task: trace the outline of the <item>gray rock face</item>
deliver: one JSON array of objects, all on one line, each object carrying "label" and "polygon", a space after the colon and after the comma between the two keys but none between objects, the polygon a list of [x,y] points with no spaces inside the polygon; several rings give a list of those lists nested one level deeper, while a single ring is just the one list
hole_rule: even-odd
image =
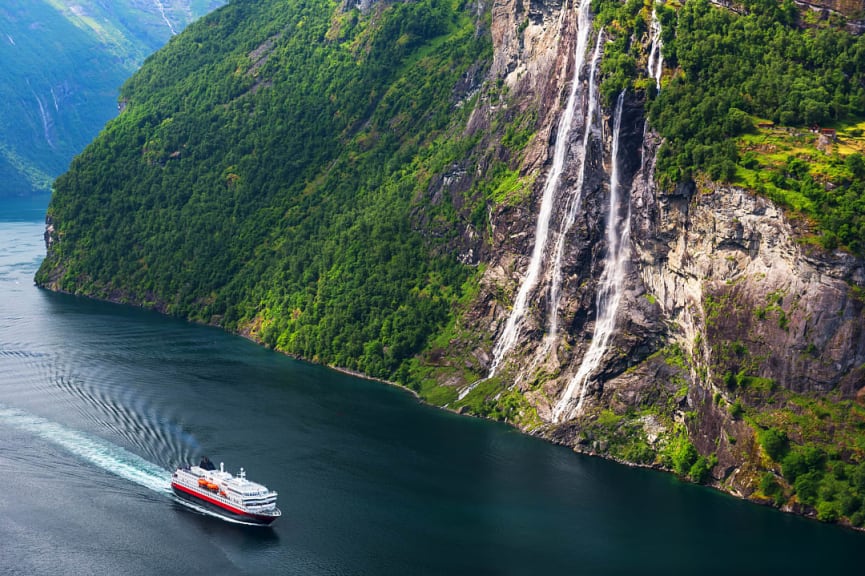
[{"label": "gray rock face", "polygon": [[[581,208],[565,242],[561,288],[560,339],[549,344],[549,266],[531,297],[519,339],[497,375],[507,389],[520,391],[543,423],[530,426],[548,438],[586,452],[612,453],[612,444],[589,429],[602,410],[620,414],[663,405],[660,417],[649,414],[633,420],[647,446],[657,450],[676,427],[684,429],[701,454],[718,454],[713,476],[729,491],[746,496],[754,490],[756,443],[751,427],[730,415],[731,380],[752,379],[766,386],[810,393],[836,392],[847,398],[865,394],[865,306],[861,295],[865,280],[865,263],[845,253],[828,254],[801,243],[801,224],[791,223],[777,205],[744,189],[705,182],[683,184],[665,191],[655,184],[654,165],[660,138],[645,126],[642,98],[629,93],[623,111],[619,166],[622,187],[630,197],[630,257],[613,335],[587,385],[584,407],[562,423],[556,421],[554,408],[574,376],[597,328],[597,287],[605,266],[607,200],[610,189],[612,118],[605,116],[600,137],[591,139],[585,155],[586,168]],[[531,259],[542,190],[552,162],[555,136],[572,72],[577,5],[511,0],[493,6],[494,61],[489,73],[511,89],[506,106],[537,111],[537,134],[523,153],[519,174],[537,174],[530,197],[522,203],[497,205],[489,211],[490,238],[472,235],[471,254],[486,266],[477,299],[462,317],[463,336],[451,343],[455,349],[473,350],[463,361],[474,379],[489,371],[493,345],[503,329]],[[581,159],[574,150],[582,136],[587,72],[581,75],[583,101],[579,103],[560,192],[550,225],[553,241],[559,236],[569,188],[575,186]],[[474,111],[474,129],[490,127],[493,107],[480,107]],[[462,191],[471,167],[463,165],[446,176]],[[471,382],[450,373],[446,384],[462,389]],[[663,353],[673,349],[682,360],[665,361]]]}]

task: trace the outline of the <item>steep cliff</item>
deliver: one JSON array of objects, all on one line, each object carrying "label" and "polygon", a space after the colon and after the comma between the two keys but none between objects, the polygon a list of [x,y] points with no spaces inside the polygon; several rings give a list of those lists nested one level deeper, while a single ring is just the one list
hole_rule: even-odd
[{"label": "steep cliff", "polygon": [[[642,96],[627,96],[618,136],[611,109],[603,127],[603,139],[588,138],[586,150],[573,154],[565,167],[551,220],[551,245],[567,233],[561,280],[561,307],[554,313],[555,249],[544,250],[524,313],[514,313],[536,260],[533,250],[542,241],[544,179],[554,168],[556,122],[566,112],[564,96],[539,106],[540,128],[522,158],[520,174],[540,171],[527,202],[515,205],[505,202],[489,212],[492,251],[479,282],[479,296],[463,309],[447,341],[439,339],[426,358],[454,394],[428,393],[453,408],[511,421],[525,429],[579,449],[639,464],[661,466],[743,496],[831,519],[845,516],[860,524],[859,489],[843,489],[844,498],[823,500],[796,489],[795,463],[802,452],[812,454],[808,472],[828,485],[845,483],[845,466],[861,466],[862,454],[855,441],[865,416],[859,401],[865,389],[865,349],[862,259],[846,252],[820,249],[807,239],[815,233],[814,221],[739,186],[716,184],[704,178],[670,187],[657,184],[655,160],[661,138],[644,123]],[[611,193],[615,162],[617,184],[630,192],[630,254],[619,281],[613,333],[597,344],[612,303],[608,283],[611,243],[605,232],[615,211],[604,203]],[[558,18],[546,18],[561,28],[558,58],[547,56],[539,62],[557,62],[556,85],[532,82],[549,93],[567,94],[570,44],[565,40],[577,12],[564,10]],[[503,34],[495,39],[501,74],[519,89],[520,70],[532,70],[519,41]],[[580,132],[589,123],[590,73],[581,74],[582,96],[569,149],[579,149]],[[581,207],[571,230],[566,228],[569,195],[580,185]],[[515,324],[519,335],[500,360],[496,357],[497,345]],[[560,315],[560,334],[549,328],[554,315]],[[498,8],[519,15],[519,2]],[[652,38],[645,38],[644,55],[649,56]],[[530,24],[523,30],[535,39]],[[622,142],[613,153],[615,137]]]},{"label": "steep cliff", "polygon": [[[647,2],[511,0],[464,5],[425,0],[409,3],[232,3],[158,53],[123,90],[129,107],[59,180],[49,213],[48,254],[36,281],[53,289],[146,306],[240,332],[282,351],[408,385],[431,403],[500,420],[582,451],[667,470],[759,501],[854,525],[865,524],[865,407],[865,327],[863,254],[865,146],[854,112],[865,99],[865,42],[830,27],[801,27],[791,3],[744,2],[749,16],[693,0],[680,10]],[[836,128],[817,135],[801,126],[832,121]]]}]

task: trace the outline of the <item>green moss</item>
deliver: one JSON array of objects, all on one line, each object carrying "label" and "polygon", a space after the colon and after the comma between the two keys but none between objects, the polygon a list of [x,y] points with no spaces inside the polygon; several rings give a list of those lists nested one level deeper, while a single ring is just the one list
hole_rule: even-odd
[{"label": "green moss", "polygon": [[537,111],[533,109],[529,109],[519,115],[507,123],[502,141],[502,144],[512,152],[518,153],[522,151],[535,136],[537,129]]},{"label": "green moss", "polygon": [[457,400],[457,392],[455,388],[451,387],[438,385],[434,380],[426,380],[421,386],[418,392],[421,398],[431,404],[438,406],[446,406]]},{"label": "green moss", "polygon": [[683,371],[687,371],[689,364],[687,354],[683,348],[678,343],[674,343],[661,350],[666,363]]},{"label": "green moss", "polygon": [[609,409],[602,409],[593,420],[588,420],[584,425],[585,432],[599,443],[606,445],[605,453],[609,456],[630,462],[641,464],[649,464],[654,462],[656,458],[656,452],[649,444],[642,424],[636,412],[618,414]]},{"label": "green moss", "polygon": [[500,377],[480,380],[466,397],[461,400],[456,401],[452,407],[459,408],[465,407],[472,413],[481,416],[488,416],[495,408],[495,396],[499,395],[503,391],[505,387]]},{"label": "green moss", "polygon": [[520,176],[519,172],[503,168],[501,171],[494,174],[492,184],[493,188],[489,194],[489,198],[494,204],[513,205],[520,204],[530,196],[537,174],[534,172],[525,176]]},{"label": "green moss", "polygon": [[676,472],[679,476],[686,477],[697,462],[700,456],[688,436],[686,429],[682,426],[677,426],[672,434],[669,438],[665,447],[661,452],[660,457],[662,463]]}]

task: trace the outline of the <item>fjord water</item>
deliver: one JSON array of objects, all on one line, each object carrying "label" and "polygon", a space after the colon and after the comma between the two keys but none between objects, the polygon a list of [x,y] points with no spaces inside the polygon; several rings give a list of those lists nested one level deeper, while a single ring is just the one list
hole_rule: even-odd
[{"label": "fjord water", "polygon": [[[422,405],[401,390],[297,362],[221,332],[129,308],[40,291],[31,282],[43,254],[43,206],[0,204],[0,557],[0,573],[23,574],[587,574],[805,574],[858,573],[865,535],[758,507],[662,474],[581,456],[493,423],[457,416]],[[181,508],[166,491],[170,467],[206,454],[233,471],[243,465],[251,477],[279,491],[283,517],[270,530],[234,525]]]}]

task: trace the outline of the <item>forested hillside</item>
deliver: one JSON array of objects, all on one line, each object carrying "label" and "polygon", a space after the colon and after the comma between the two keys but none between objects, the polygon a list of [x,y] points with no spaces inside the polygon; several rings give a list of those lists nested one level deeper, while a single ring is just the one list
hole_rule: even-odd
[{"label": "forested hillside", "polygon": [[423,196],[430,176],[465,149],[458,134],[446,132],[471,112],[471,81],[490,56],[490,40],[466,8],[440,0],[380,5],[367,15],[327,2],[235,2],[197,24],[149,60],[121,91],[126,109],[56,182],[56,195],[48,214],[57,224],[58,240],[39,276],[40,283],[56,282],[58,289],[132,302],[248,333],[286,352],[390,378],[403,362],[423,348],[427,336],[445,320],[468,272],[451,253],[436,254],[437,242],[419,231],[409,214]]},{"label": "forested hillside", "polygon": [[92,140],[107,120],[117,115],[117,99],[119,87],[143,61],[145,57],[160,47],[192,20],[222,4],[222,0],[166,0],[159,5],[125,0],[107,3],[92,0],[62,1],[32,0],[8,0],[0,8],[0,109],[0,196],[48,192],[53,179],[68,168],[70,160]]}]

